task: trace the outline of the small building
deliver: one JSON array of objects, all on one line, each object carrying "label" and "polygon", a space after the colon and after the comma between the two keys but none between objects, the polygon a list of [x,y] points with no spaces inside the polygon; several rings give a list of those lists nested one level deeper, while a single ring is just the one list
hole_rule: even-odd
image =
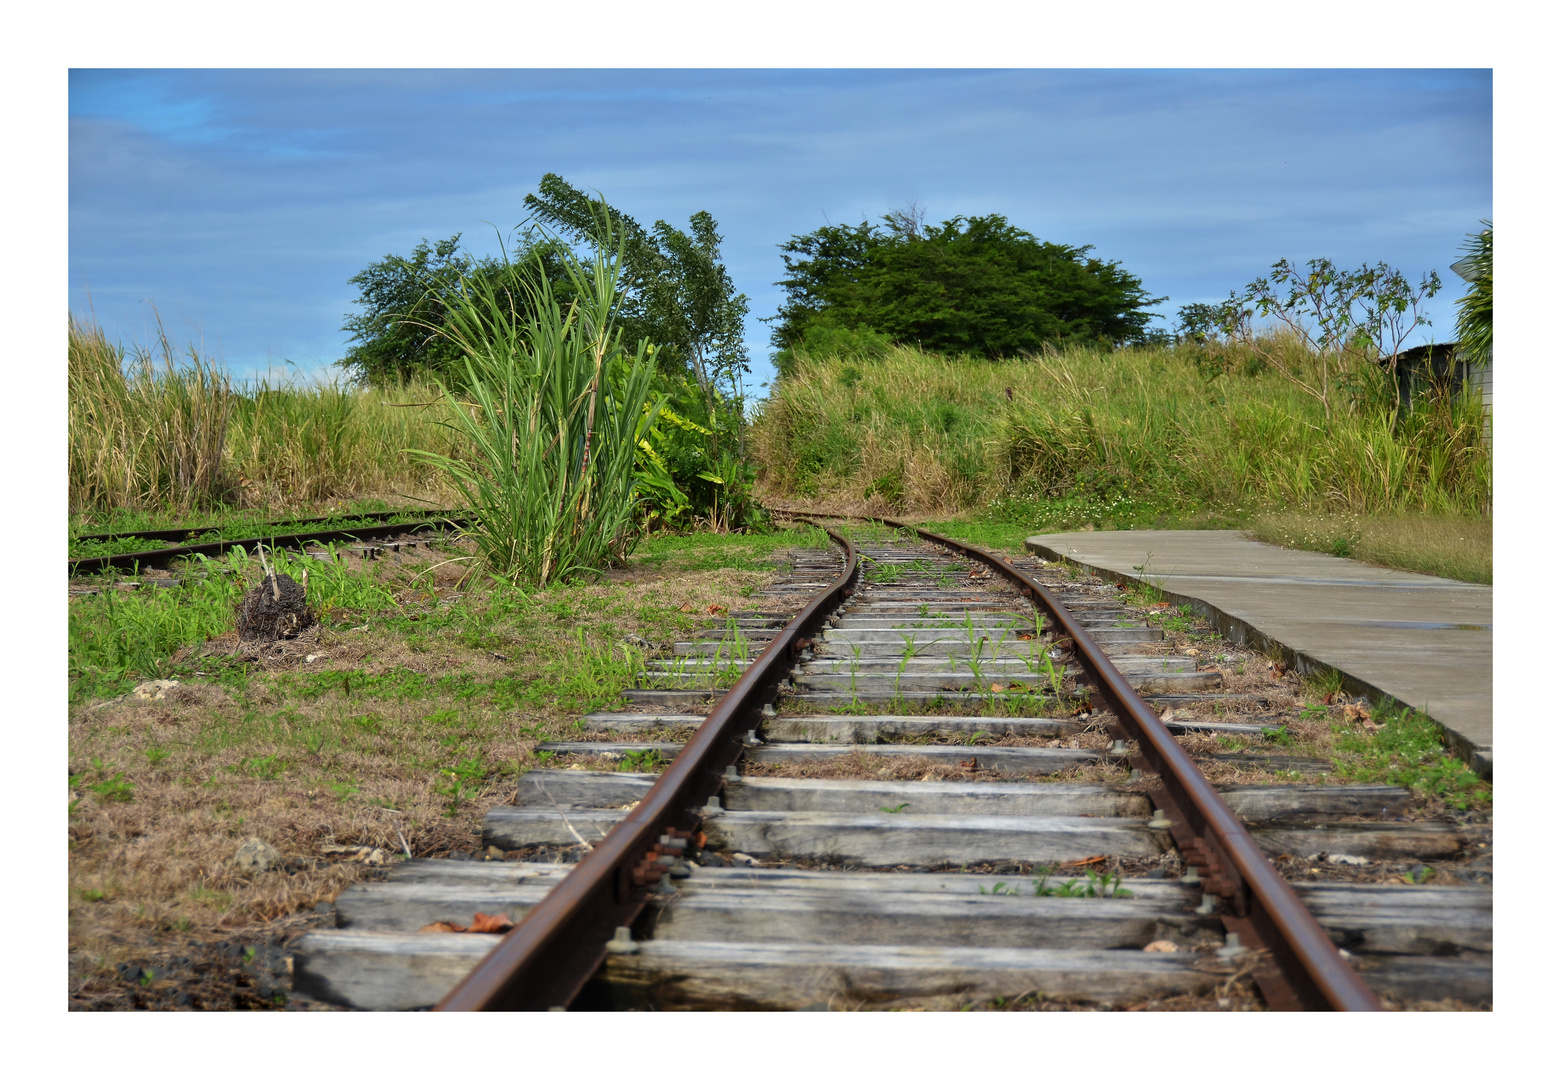
[{"label": "small building", "polygon": [[1415,396],[1439,383],[1456,393],[1480,393],[1485,413],[1485,441],[1490,442],[1493,381],[1493,362],[1472,365],[1460,357],[1457,342],[1418,346],[1378,360],[1384,368],[1392,368],[1395,358],[1401,416],[1413,411]]}]

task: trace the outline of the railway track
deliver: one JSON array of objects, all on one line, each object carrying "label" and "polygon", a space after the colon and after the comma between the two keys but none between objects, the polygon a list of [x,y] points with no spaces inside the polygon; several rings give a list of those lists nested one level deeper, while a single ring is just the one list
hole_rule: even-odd
[{"label": "railway track", "polygon": [[[521,776],[514,804],[489,811],[482,842],[497,861],[412,860],[337,897],[337,929],[309,932],[295,947],[295,992],[354,1008],[951,1008],[991,1002],[1039,1007],[1264,1008],[1484,1007],[1491,1003],[1491,891],[1488,884],[1412,885],[1388,872],[1488,857],[1490,833],[1449,822],[1402,820],[1412,795],[1405,788],[1317,783],[1328,764],[1266,748],[1222,749],[1216,739],[1283,731],[1263,693],[1231,691],[1105,585],[1077,580],[1037,559],[1000,559],[927,533],[899,532],[796,556],[791,574],[763,595],[763,609],[732,616],[649,664],[627,712],[583,716],[580,740],[540,745],[552,764]],[[424,932],[438,923],[466,925],[478,911],[518,921],[506,936]],[[1248,779],[1215,788],[1204,770]]]},{"label": "railway track", "polygon": [[299,530],[297,526],[341,522],[341,518],[311,518],[256,524],[257,536],[199,542],[198,537],[209,530],[183,528],[122,533],[79,534],[75,539],[109,544],[130,538],[163,545],[132,551],[68,558],[68,575],[94,574],[113,569],[135,572],[147,568],[164,569],[179,560],[199,556],[214,557],[235,549],[254,551],[263,547],[307,550],[310,546],[346,542],[369,552],[384,545],[372,543],[462,527],[469,520],[463,516],[435,515],[423,520],[392,522],[391,518],[407,516],[404,510],[353,515],[350,523],[321,529]]}]

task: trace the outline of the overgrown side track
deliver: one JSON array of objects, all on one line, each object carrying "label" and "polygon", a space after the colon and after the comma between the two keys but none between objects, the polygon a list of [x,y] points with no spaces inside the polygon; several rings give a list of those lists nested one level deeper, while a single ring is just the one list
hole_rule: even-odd
[{"label": "overgrown side track", "polygon": [[[69,575],[98,573],[110,569],[165,568],[178,559],[199,555],[214,557],[234,549],[257,550],[262,547],[271,548],[302,549],[309,545],[347,541],[362,541],[448,529],[458,529],[469,523],[466,517],[438,517],[421,521],[376,525],[355,525],[339,528],[265,535],[197,543],[174,544],[160,548],[68,559]],[[147,539],[185,539],[190,530],[162,530],[134,533],[135,537]],[[117,538],[113,533],[78,536],[82,540],[112,540]],[[394,517],[394,513],[357,515],[363,519]],[[312,522],[305,520],[278,524],[288,528]]]},{"label": "overgrown side track", "polygon": [[[590,1007],[670,1008],[945,1007],[984,1001],[1223,1008],[1253,985],[1269,1008],[1377,1009],[1379,992],[1399,1003],[1489,1004],[1489,888],[1282,879],[1273,861],[1326,859],[1341,871],[1374,858],[1457,859],[1474,839],[1458,828],[1387,819],[1410,795],[1387,785],[1209,784],[1199,763],[1316,771],[1323,763],[1184,749],[1177,740],[1277,729],[1250,699],[1164,647],[1162,632],[1131,616],[1109,587],[1068,582],[1035,559],[1007,560],[902,526],[896,538],[857,546],[832,533],[844,554],[802,553],[768,598],[810,597],[798,617],[767,610],[738,615],[653,661],[629,701],[643,711],[585,716],[585,741],[539,746],[556,764],[523,775],[514,805],[489,812],[483,841],[525,860],[459,865],[414,859],[382,883],[351,888],[337,900],[338,930],[310,933],[299,945],[296,986],[302,993],[358,1007],[467,1009]],[[479,935],[417,932],[480,910],[521,919],[495,949]],[[664,773],[618,770],[676,753]],[[703,722],[689,711],[721,695]],[[576,867],[557,861],[589,848]]]}]

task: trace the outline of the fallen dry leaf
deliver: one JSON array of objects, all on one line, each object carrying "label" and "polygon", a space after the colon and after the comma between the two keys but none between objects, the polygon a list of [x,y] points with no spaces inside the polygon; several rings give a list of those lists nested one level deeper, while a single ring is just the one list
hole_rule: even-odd
[{"label": "fallen dry leaf", "polygon": [[959,761],[958,763],[960,768],[969,771],[975,771],[979,769],[977,759],[973,757],[967,761]]},{"label": "fallen dry leaf", "polygon": [[991,689],[993,693],[1002,693],[1005,689],[1004,684],[995,682],[991,684]]},{"label": "fallen dry leaf", "polygon": [[1102,855],[1098,855],[1060,863],[1060,868],[1074,868],[1091,866],[1106,862],[1106,856]]},{"label": "fallen dry leaf", "polygon": [[1325,705],[1332,705],[1338,696],[1337,692],[1329,692],[1323,696],[1322,703]]},{"label": "fallen dry leaf", "polygon": [[1179,947],[1176,943],[1165,940],[1157,940],[1150,943],[1144,947],[1143,951],[1153,953],[1174,953],[1179,951]]},{"label": "fallen dry leaf", "polygon": [[1369,721],[1370,717],[1370,710],[1364,706],[1354,702],[1351,702],[1344,705],[1344,714],[1347,719],[1358,721]]},{"label": "fallen dry leaf", "polygon": [[1369,719],[1362,720],[1362,726],[1365,731],[1373,734],[1381,729],[1383,725],[1378,724]]},{"label": "fallen dry leaf", "polygon": [[492,916],[476,912],[470,927],[448,921],[439,921],[425,925],[419,929],[418,933],[503,933],[513,928],[514,924],[507,915],[496,915]]},{"label": "fallen dry leaf", "polygon": [[467,932],[480,933],[503,933],[513,928],[515,924],[507,915],[486,915],[477,911]]},{"label": "fallen dry leaf", "polygon": [[692,605],[684,604],[678,610],[685,613],[691,613],[695,610]]},{"label": "fallen dry leaf", "polygon": [[727,608],[721,605],[715,604],[711,604],[706,609],[708,614],[713,615],[723,614],[727,612]]}]

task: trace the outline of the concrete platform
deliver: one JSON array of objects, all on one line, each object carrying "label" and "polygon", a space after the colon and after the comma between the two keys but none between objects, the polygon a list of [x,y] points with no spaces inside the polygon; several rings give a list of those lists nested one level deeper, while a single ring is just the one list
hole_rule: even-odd
[{"label": "concrete platform", "polygon": [[1491,587],[1381,568],[1318,553],[1286,549],[1251,541],[1232,531],[1148,530],[1058,533],[1028,537],[1025,547],[1044,558],[1068,561],[1110,580],[1143,580],[1162,588],[1173,603],[1190,605],[1230,637],[1266,651],[1280,650],[1297,670],[1338,669],[1350,692],[1384,696],[1423,710],[1447,730],[1449,744],[1485,778],[1493,776],[1493,591]]}]

